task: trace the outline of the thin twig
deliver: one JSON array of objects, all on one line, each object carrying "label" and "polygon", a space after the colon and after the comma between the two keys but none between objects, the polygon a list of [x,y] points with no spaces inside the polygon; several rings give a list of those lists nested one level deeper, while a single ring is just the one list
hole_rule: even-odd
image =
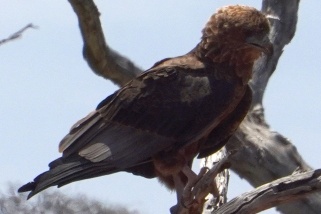
[{"label": "thin twig", "polygon": [[3,44],[8,42],[11,41],[12,41],[21,37],[24,31],[25,31],[30,28],[37,29],[38,27],[33,25],[32,23],[31,23],[27,25],[20,30],[11,35],[7,38],[2,40],[0,40],[0,45],[4,45]]}]

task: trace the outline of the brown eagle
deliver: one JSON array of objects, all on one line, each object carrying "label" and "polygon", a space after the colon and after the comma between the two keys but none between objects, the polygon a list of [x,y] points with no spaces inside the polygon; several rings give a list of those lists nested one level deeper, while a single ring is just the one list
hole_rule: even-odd
[{"label": "brown eagle", "polygon": [[263,54],[271,52],[271,44],[268,36],[270,28],[268,21],[264,15],[257,10],[251,7],[237,5],[224,7],[211,16],[203,31],[203,35],[199,44],[187,54],[177,57],[162,60],[101,102],[96,109],[87,116],[79,121],[71,128],[70,133],[59,143],[59,150],[63,155],[49,164],[50,169],[36,177],[33,181],[22,186],[18,191],[22,192],[31,191],[28,198],[51,186],[62,186],[75,181],[106,175],[121,171],[125,171],[148,178],[158,177],[168,187],[176,190],[179,200],[186,184],[191,181],[196,174],[191,171],[191,165],[194,157],[202,158],[213,153],[226,144],[228,140],[245,116],[251,104],[251,90],[248,84],[252,74],[253,63]]}]

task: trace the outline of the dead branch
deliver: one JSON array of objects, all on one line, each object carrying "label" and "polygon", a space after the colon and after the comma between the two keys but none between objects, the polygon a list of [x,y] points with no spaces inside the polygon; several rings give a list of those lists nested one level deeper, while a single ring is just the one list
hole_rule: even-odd
[{"label": "dead branch", "polygon": [[36,29],[38,28],[31,23],[27,25],[18,31],[11,35],[7,38],[2,40],[0,40],[0,45],[4,45],[3,44],[16,39],[21,38],[22,34],[28,29],[31,28]]},{"label": "dead branch", "polygon": [[[225,204],[218,210],[213,213],[218,214],[246,214],[257,213],[264,210],[275,206],[293,201],[304,198],[314,192],[321,190],[321,169],[320,169],[302,173],[299,173],[276,180],[272,182],[259,187],[256,189],[247,193],[245,193],[238,197]],[[306,213],[301,210],[300,211],[302,213]]]},{"label": "dead branch", "polygon": [[96,6],[92,0],[88,0],[84,1],[80,0],[69,0],[70,3],[77,16],[81,33],[84,43],[83,51],[83,55],[89,66],[96,74],[112,81],[117,85],[121,86],[133,78],[143,70],[135,66],[133,62],[114,51],[107,45],[101,25],[100,19],[99,18],[100,14]]},{"label": "dead branch", "polygon": [[[216,175],[215,180],[214,179],[216,190],[216,194],[208,194],[205,199],[207,200],[204,204],[203,210],[203,214],[207,214],[211,213],[215,210],[216,210],[220,207],[227,202],[228,185],[229,183],[230,174],[229,169],[226,168]],[[228,155],[226,149],[226,147],[224,147],[218,151],[213,155],[211,155],[205,158],[201,159],[200,168],[204,167],[213,168],[218,162],[222,162]]]}]

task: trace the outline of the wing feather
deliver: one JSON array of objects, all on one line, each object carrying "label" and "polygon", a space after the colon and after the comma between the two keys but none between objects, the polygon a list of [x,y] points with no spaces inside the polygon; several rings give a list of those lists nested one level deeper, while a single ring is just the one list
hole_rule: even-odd
[{"label": "wing feather", "polygon": [[112,97],[100,104],[97,110],[78,123],[74,127],[61,143],[61,148],[63,152],[63,157],[66,161],[69,156],[77,154],[92,162],[107,161],[121,170],[134,166],[163,150],[174,149],[206,136],[226,117],[234,110],[244,94],[241,90],[237,92],[236,84],[217,77],[215,72],[210,73],[202,66],[198,69],[192,69],[187,66],[163,67],[159,64],[160,68],[154,68],[137,78],[115,93]]},{"label": "wing feather", "polygon": [[203,143],[201,148],[199,152],[198,158],[203,158],[214,153],[227,143],[230,138],[235,132],[246,115],[251,105],[252,99],[252,90],[248,86],[246,92],[244,96],[238,105],[235,109],[226,119],[221,122],[219,127],[214,129],[209,135],[204,143]]}]

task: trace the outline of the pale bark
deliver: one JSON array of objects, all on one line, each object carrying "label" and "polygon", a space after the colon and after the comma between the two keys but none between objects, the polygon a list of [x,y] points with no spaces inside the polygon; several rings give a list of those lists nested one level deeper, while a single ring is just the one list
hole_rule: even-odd
[{"label": "pale bark", "polygon": [[[225,169],[218,173],[214,180],[216,188],[216,194],[208,194],[206,197],[207,201],[204,203],[203,210],[203,214],[207,214],[211,213],[219,208],[224,204],[227,202],[227,197],[230,174],[230,173],[228,168]],[[226,147],[224,147],[218,151],[214,154],[202,159],[201,160],[200,167],[206,167],[211,169],[216,166],[217,163],[223,160],[227,156],[227,152]]]},{"label": "pale bark", "polygon": [[[288,203],[292,201],[297,201],[298,199],[302,199],[306,196],[314,192],[321,190],[321,170],[319,169],[303,173],[299,173],[279,179],[267,184],[263,185],[252,191],[245,193],[238,197],[221,206],[220,209],[213,213],[218,214],[248,214],[257,213],[266,209],[276,206],[276,205]],[[306,212],[300,209],[299,212],[305,214]]]}]

